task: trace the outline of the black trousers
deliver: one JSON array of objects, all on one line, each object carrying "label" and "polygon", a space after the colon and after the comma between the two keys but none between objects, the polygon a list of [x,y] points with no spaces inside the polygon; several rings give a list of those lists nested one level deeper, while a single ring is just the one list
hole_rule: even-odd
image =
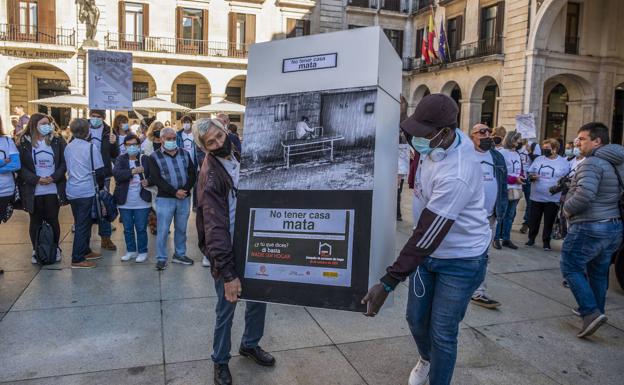
[{"label": "black trousers", "polygon": [[34,196],[34,213],[30,214],[30,221],[29,232],[32,245],[34,250],[36,241],[37,233],[39,227],[44,220],[49,224],[50,224],[53,230],[56,243],[59,244],[60,234],[59,213],[60,205],[56,194],[50,194],[46,195]]},{"label": "black trousers", "polygon": [[550,241],[553,227],[558,211],[559,206],[558,203],[550,202],[543,202],[531,201],[529,215],[529,240],[534,241],[538,234],[540,229],[540,225],[543,215],[544,221],[544,227],[542,237],[542,241]]},{"label": "black trousers", "polygon": [[402,178],[399,183],[399,184],[397,192],[397,218],[402,218],[401,209],[401,197],[403,189],[404,181],[404,179]]},{"label": "black trousers", "polygon": [[11,196],[6,196],[0,197],[0,218],[4,218],[6,214],[7,208],[9,204],[14,199],[13,195],[9,195]]}]

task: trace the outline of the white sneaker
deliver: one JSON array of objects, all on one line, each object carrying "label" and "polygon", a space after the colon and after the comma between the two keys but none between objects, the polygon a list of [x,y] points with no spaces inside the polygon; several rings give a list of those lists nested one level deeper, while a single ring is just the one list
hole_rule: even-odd
[{"label": "white sneaker", "polygon": [[416,365],[412,370],[410,374],[408,384],[411,385],[423,385],[427,384],[430,367],[430,362],[426,361],[421,358],[420,357]]},{"label": "white sneaker", "polygon": [[56,262],[60,262],[62,258],[62,253],[60,248],[57,248],[56,261]]},{"label": "white sneaker", "polygon": [[33,264],[38,264],[38,262],[35,256],[35,254],[36,254],[34,250],[32,251],[31,262]]},{"label": "white sneaker", "polygon": [[128,252],[120,258],[122,259],[120,260],[125,261],[129,261],[129,260],[137,257],[137,253],[135,252]]},{"label": "white sneaker", "polygon": [[148,256],[148,253],[139,253],[135,261],[137,263],[141,263],[147,260]]},{"label": "white sneaker", "polygon": [[210,267],[210,262],[207,256],[203,256],[202,265],[202,266],[206,267]]}]

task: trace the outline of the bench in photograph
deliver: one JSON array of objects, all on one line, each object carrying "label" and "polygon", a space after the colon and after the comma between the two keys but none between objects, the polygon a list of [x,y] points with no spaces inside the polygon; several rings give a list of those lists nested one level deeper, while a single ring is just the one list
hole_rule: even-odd
[{"label": "bench in photograph", "polygon": [[286,168],[290,168],[290,158],[293,156],[320,152],[321,153],[329,151],[330,155],[330,160],[333,161],[334,155],[334,143],[345,139],[343,135],[325,135],[323,131],[323,127],[314,127],[314,137],[307,139],[296,139],[296,130],[287,131],[285,136],[281,143],[283,148],[284,158],[286,164]]}]

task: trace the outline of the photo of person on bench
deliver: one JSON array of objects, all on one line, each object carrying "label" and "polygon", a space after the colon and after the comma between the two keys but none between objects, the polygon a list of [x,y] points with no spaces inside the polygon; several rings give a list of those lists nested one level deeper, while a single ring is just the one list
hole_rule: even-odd
[{"label": "photo of person on bench", "polygon": [[299,140],[305,140],[312,139],[316,137],[315,132],[315,128],[311,128],[308,124],[310,119],[306,116],[302,116],[301,120],[296,124],[296,138]]}]

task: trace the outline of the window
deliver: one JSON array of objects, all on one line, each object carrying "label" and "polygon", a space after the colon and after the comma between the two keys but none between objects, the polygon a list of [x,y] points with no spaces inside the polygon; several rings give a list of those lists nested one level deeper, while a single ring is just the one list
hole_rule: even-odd
[{"label": "window", "polygon": [[416,30],[416,38],[415,57],[417,58],[421,58],[422,56],[422,42],[424,35],[424,28],[423,28]]},{"label": "window", "polygon": [[[240,87],[226,87],[226,100],[235,103],[242,104],[242,88]],[[241,116],[237,114],[235,115],[229,115],[230,121],[233,122],[240,122],[241,120]]]},{"label": "window", "polygon": [[311,21],[307,20],[287,19],[287,38],[305,36],[310,34],[310,22]]},{"label": "window", "polygon": [[454,60],[456,53],[460,46],[462,38],[462,16],[458,16],[448,20],[447,23],[447,41],[449,53],[450,58]]},{"label": "window", "polygon": [[182,38],[192,40],[202,40],[203,32],[203,22],[202,17],[203,13],[202,10],[184,8],[182,11]]},{"label": "window", "polygon": [[565,37],[565,53],[572,54],[579,54],[579,32],[580,10],[580,4],[570,2],[567,6],[566,28]]},{"label": "window", "polygon": [[246,23],[246,18],[244,14],[237,14],[235,30],[236,35],[235,46],[236,50],[243,50],[244,46],[245,39]]},{"label": "window", "polygon": [[490,40],[495,38],[496,34],[497,16],[497,11],[498,7],[499,6],[495,5],[482,9],[480,39],[485,40]]},{"label": "window", "polygon": [[400,57],[402,56],[403,42],[403,31],[400,30],[384,29],[384,32],[397,52]]},{"label": "window", "polygon": [[135,101],[144,99],[148,97],[149,97],[149,87],[147,82],[133,82],[132,89],[132,100]]},{"label": "window", "polygon": [[38,20],[37,16],[38,14],[37,0],[27,0],[25,1],[19,1],[19,21],[18,21],[20,33],[29,34],[36,34],[37,30]]},{"label": "window", "polygon": [[[186,84],[176,84],[176,103],[186,107],[192,109],[196,108],[196,85]],[[176,115],[176,119],[179,120],[183,115],[183,113],[179,112]]]},{"label": "window", "polygon": [[125,3],[124,17],[125,27],[125,40],[135,42],[139,42],[143,34],[143,5],[135,3]]},{"label": "window", "polygon": [[363,28],[366,26],[364,26],[349,24],[348,27],[349,31],[351,29]]}]

